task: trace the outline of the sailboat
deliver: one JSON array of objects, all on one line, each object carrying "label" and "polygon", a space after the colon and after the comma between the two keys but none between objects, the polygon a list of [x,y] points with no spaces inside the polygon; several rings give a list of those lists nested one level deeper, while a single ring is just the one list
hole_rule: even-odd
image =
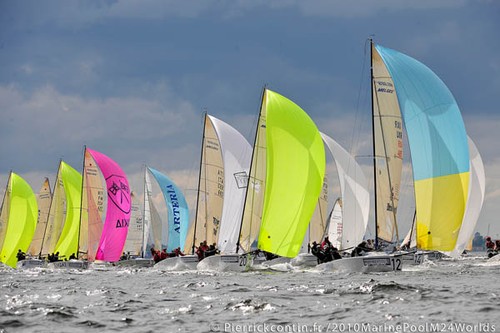
[{"label": "sailboat", "polygon": [[38,212],[38,207],[35,194],[29,184],[20,176],[13,172],[10,173],[0,213],[0,262],[15,269],[18,260],[17,257],[18,251],[26,252],[32,240],[36,228]]},{"label": "sailboat", "polygon": [[325,171],[325,153],[323,143],[318,129],[307,113],[292,101],[277,93],[265,88],[262,95],[262,99],[251,160],[250,172],[242,219],[240,235],[236,250],[241,252],[239,265],[243,267],[251,265],[249,253],[255,251],[261,251],[265,253],[294,259],[299,253],[310,221],[322,190]]},{"label": "sailboat", "polygon": [[[200,181],[197,210],[197,218],[193,227],[197,230],[192,238],[193,244],[197,245],[205,240],[219,251],[220,255],[216,254],[203,258],[197,266],[197,270],[211,270],[224,271],[233,266],[239,269],[239,256],[236,252],[248,176],[251,154],[251,147],[247,140],[234,128],[225,122],[213,116],[205,114],[205,122]],[[208,212],[212,212],[212,219],[210,219]],[[216,216],[220,216],[219,220],[215,222]]]},{"label": "sailboat", "polygon": [[140,204],[136,194],[132,190],[131,195],[131,214],[129,227],[126,241],[124,247],[124,254],[116,264],[118,266],[150,267],[154,265],[154,260],[145,256],[146,252],[146,243],[143,244],[145,229],[145,218],[143,213],[140,208]]},{"label": "sailboat", "polygon": [[[79,258],[92,262],[94,267],[106,266],[119,260],[122,254],[129,226],[131,209],[130,188],[126,175],[116,162],[104,154],[85,147],[82,193],[81,218],[79,238]],[[105,212],[105,219],[102,218]]]},{"label": "sailboat", "polygon": [[18,268],[27,268],[46,267],[46,262],[41,257],[41,248],[46,225],[47,225],[48,215],[51,199],[51,191],[49,179],[46,177],[37,195],[38,215],[37,223],[34,235],[30,245],[26,253],[26,259],[18,262],[16,266]]},{"label": "sailboat", "polygon": [[379,249],[381,240],[392,244],[399,238],[397,218],[397,213],[403,154],[403,125],[406,130],[410,152],[415,194],[415,231],[417,248],[422,250],[437,251],[451,251],[455,246],[464,215],[469,185],[469,154],[465,127],[458,107],[450,91],[438,76],[422,63],[400,52],[371,43],[373,135],[375,199],[375,244]]},{"label": "sailboat", "polygon": [[[64,161],[60,161],[48,216],[48,221],[45,230],[40,255],[49,258],[49,268],[66,268],[83,269],[87,268],[87,262],[81,260],[77,260],[80,223],[81,199],[81,191],[82,177],[80,173]],[[54,254],[59,254],[56,261],[51,262],[50,257]]]},{"label": "sailboat", "polygon": [[[160,251],[163,249],[170,254],[177,250],[181,253],[180,249],[185,247],[185,242],[189,221],[189,209],[183,193],[171,179],[159,171],[151,167],[146,167],[145,174],[145,184],[144,217],[145,225],[143,237],[143,250],[145,254],[149,249],[148,244],[152,244],[153,248]],[[167,258],[156,264],[156,268],[168,270],[177,268],[184,265],[194,268],[198,259],[194,256],[180,256]],[[149,174],[151,174],[159,186],[162,193],[167,212],[167,216],[163,218],[160,217],[151,197],[151,183]]]},{"label": "sailboat", "polygon": [[342,196],[335,203],[330,217],[326,235],[328,235],[333,247],[337,248],[340,253],[344,253],[344,258],[318,265],[318,268],[326,270],[365,272],[390,271],[401,267],[398,263],[399,258],[383,253],[376,253],[363,257],[350,257],[350,253],[363,240],[368,223],[370,200],[368,188],[368,182],[361,168],[354,158],[341,146],[337,142],[327,135],[322,133],[323,140],[334,158],[338,173]]}]

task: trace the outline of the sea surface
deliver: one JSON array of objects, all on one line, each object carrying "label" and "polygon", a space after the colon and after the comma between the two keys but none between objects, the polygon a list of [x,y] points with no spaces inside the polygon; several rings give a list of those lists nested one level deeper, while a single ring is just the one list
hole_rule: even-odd
[{"label": "sea surface", "polygon": [[113,267],[108,270],[60,270],[42,269],[22,270],[0,269],[0,332],[273,332],[500,332],[500,262],[488,262],[481,253],[456,260],[446,259],[436,262],[425,262],[421,265],[404,267],[401,272],[363,274],[359,273],[340,273],[293,269],[288,265],[283,264],[273,270],[262,270],[243,273],[225,273],[188,271],[184,272],[164,272],[151,268],[134,269]]}]

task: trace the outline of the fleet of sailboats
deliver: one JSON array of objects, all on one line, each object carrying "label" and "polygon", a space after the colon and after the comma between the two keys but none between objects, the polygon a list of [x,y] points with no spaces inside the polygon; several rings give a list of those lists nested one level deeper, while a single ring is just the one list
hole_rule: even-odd
[{"label": "fleet of sailboats", "polygon": [[[368,224],[370,205],[368,181],[354,157],[329,136],[320,132],[310,116],[291,100],[264,87],[253,146],[233,127],[212,115],[205,114],[195,213],[190,224],[188,204],[180,188],[164,174],[151,167],[145,167],[143,207],[131,191],[126,175],[117,163],[102,153],[85,147],[82,175],[64,161],[60,161],[53,193],[46,178],[36,200],[31,187],[19,176],[11,171],[3,200],[0,218],[0,262],[15,268],[17,251],[27,252],[29,258],[17,266],[40,266],[41,259],[58,253],[58,260],[51,267],[86,268],[89,262],[96,266],[114,264],[152,266],[149,249],[184,252],[186,256],[166,259],[155,266],[165,269],[187,269],[247,270],[263,257],[299,258],[309,256],[304,250],[311,242],[328,236],[337,250],[347,253],[363,241]],[[472,236],[484,200],[485,176],[481,157],[475,145],[467,135],[460,111],[452,94],[439,77],[425,65],[407,55],[371,42],[371,74],[375,251],[364,256],[338,259],[322,266],[330,270],[379,271],[402,269],[402,252],[397,251],[402,230],[398,215],[404,156],[410,152],[415,201],[414,222],[403,243],[422,251],[438,251],[454,257],[460,256]],[[327,182],[325,146],[334,158],[342,195],[332,205],[331,214],[326,214],[330,193]],[[156,208],[152,198],[152,178],[161,190],[165,205],[162,213]],[[213,245],[218,254],[205,257],[196,251],[206,245]],[[404,134],[407,138],[409,152],[404,151]]]}]

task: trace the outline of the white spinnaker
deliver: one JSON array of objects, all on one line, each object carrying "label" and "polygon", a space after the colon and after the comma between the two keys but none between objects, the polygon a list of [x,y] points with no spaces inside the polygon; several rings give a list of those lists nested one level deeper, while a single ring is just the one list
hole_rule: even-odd
[{"label": "white spinnaker", "polygon": [[470,137],[468,137],[468,141],[470,158],[470,177],[468,198],[463,220],[457,240],[454,250],[448,253],[447,254],[457,259],[462,253],[473,235],[475,227],[481,211],[484,199],[485,191],[485,172],[483,162],[476,146]]},{"label": "white spinnaker", "polygon": [[342,213],[343,217],[343,231],[342,242],[339,249],[344,249],[356,246],[362,241],[365,233],[368,221],[370,200],[369,196],[367,180],[363,173],[361,168],[352,156],[334,140],[326,134],[320,133],[323,139],[333,156],[337,167],[341,190],[343,207]]},{"label": "white spinnaker", "polygon": [[236,249],[241,221],[248,177],[248,172],[251,160],[252,148],[248,142],[236,129],[224,122],[212,116],[208,115],[216,131],[221,147],[222,157],[224,168],[224,195],[222,215],[219,230],[218,242],[217,246],[221,253],[234,253]]}]

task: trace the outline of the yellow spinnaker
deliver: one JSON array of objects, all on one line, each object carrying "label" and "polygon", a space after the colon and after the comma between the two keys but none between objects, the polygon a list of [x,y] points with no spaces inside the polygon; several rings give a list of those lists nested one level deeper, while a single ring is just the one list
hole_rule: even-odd
[{"label": "yellow spinnaker", "polygon": [[325,155],[323,142],[317,127],[308,115],[298,105],[286,98],[276,93],[266,89],[264,98],[267,115],[266,124],[266,141],[267,145],[266,160],[266,182],[262,220],[258,241],[258,249],[287,257],[294,257],[298,254],[306,232],[308,224],[316,206],[322,188],[325,171]]},{"label": "yellow spinnaker", "polygon": [[16,267],[17,259],[16,255],[19,249],[24,252],[26,252],[30,244],[34,234],[36,226],[38,213],[38,207],[35,194],[30,186],[25,180],[15,173],[11,173],[5,196],[3,208],[8,210],[8,217],[2,222],[6,224],[5,235],[0,255],[0,261],[12,267]]},{"label": "yellow spinnaker", "polygon": [[62,161],[59,172],[60,172],[59,176],[63,183],[66,201],[66,215],[63,230],[56,246],[56,252],[59,252],[59,257],[63,256],[67,259],[73,254],[78,255],[78,241],[80,225],[81,195],[81,190],[82,178],[81,174],[69,165]]}]

